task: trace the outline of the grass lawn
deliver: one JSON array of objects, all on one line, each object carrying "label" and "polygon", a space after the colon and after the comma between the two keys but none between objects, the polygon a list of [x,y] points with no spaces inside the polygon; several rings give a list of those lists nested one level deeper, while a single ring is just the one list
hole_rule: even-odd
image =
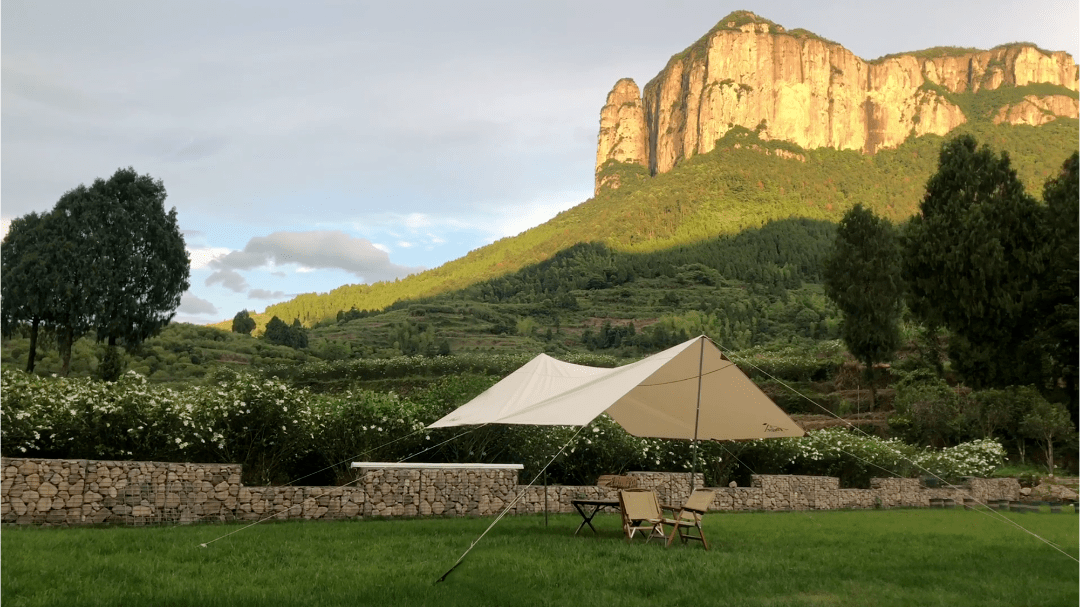
[{"label": "grass lawn", "polygon": [[601,535],[571,536],[580,519],[575,515],[553,515],[547,528],[542,516],[508,517],[498,524],[443,583],[434,583],[485,529],[492,519],[440,519],[295,522],[257,525],[202,548],[198,545],[240,528],[239,524],[144,528],[4,528],[0,534],[3,607],[30,605],[214,606],[219,605],[586,605],[590,606],[717,605],[821,605],[1074,606],[1078,605],[1078,517],[1073,514],[1002,514],[1063,548],[1068,557],[1012,525],[980,512],[957,510],[890,510],[733,514],[712,513],[706,517],[706,534],[715,545],[708,553],[698,545],[665,549],[662,544],[624,541],[617,514],[601,514],[594,521]]}]

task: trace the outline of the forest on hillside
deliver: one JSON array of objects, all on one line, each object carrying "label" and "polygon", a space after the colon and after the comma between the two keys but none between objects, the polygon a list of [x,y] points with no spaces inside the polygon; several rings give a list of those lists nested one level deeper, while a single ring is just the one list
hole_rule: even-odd
[{"label": "forest on hillside", "polygon": [[[1080,121],[1061,118],[1040,127],[997,125],[985,120],[968,122],[946,137],[930,135],[910,139],[901,146],[872,155],[829,149],[803,150],[784,141],[761,141],[753,131],[733,128],[712,152],[694,156],[669,172],[649,178],[643,166],[611,163],[603,170],[620,174],[622,186],[607,190],[541,225],[512,238],[506,238],[436,268],[394,282],[342,286],[327,293],[309,293],[266,308],[263,314],[253,314],[258,334],[273,315],[288,321],[299,319],[306,327],[336,317],[338,310],[384,308],[399,301],[415,300],[453,291],[539,263],[579,243],[598,242],[615,251],[639,253],[654,252],[735,234],[788,218],[816,219],[835,223],[857,203],[898,224],[915,214],[943,141],[967,134],[1008,154],[1025,189],[1038,197],[1044,181],[1057,173],[1063,161],[1075,150]],[[1038,92],[1017,86],[994,94],[1012,95]],[[229,330],[228,322],[216,326]],[[965,98],[956,102],[976,103]]]}]

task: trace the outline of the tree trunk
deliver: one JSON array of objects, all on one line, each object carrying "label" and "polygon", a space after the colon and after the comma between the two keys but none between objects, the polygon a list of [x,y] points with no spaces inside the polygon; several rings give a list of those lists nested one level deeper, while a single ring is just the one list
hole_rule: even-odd
[{"label": "tree trunk", "polygon": [[40,319],[35,317],[31,322],[30,341],[26,372],[31,373],[33,372],[36,360],[36,351],[38,334]]},{"label": "tree trunk", "polygon": [[1049,475],[1052,477],[1054,476],[1054,465],[1053,444],[1052,437],[1048,437],[1047,444],[1047,459]]},{"label": "tree trunk", "polygon": [[870,390],[870,410],[873,411],[877,410],[876,403],[876,393],[875,370],[872,362],[866,362],[866,375]]},{"label": "tree trunk", "polygon": [[70,327],[64,327],[62,331],[60,342],[60,351],[63,362],[61,372],[61,377],[65,377],[69,376],[72,346],[74,340],[73,331]]}]

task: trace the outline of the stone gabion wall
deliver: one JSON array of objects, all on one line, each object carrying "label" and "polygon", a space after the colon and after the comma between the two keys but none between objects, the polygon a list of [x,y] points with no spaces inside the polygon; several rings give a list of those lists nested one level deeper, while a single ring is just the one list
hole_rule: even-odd
[{"label": "stone gabion wall", "polygon": [[278,520],[293,519],[330,519],[353,518],[361,516],[366,505],[366,494],[363,488],[352,486],[338,487],[296,486],[272,487],[240,487],[235,509],[231,513],[232,517],[242,520],[259,520],[269,518]]},{"label": "stone gabion wall", "polygon": [[[522,493],[510,512],[520,514],[544,512],[544,486],[520,486],[516,469],[367,469],[359,471],[355,483],[341,487],[244,487],[240,482],[240,465],[113,461],[1,458],[0,521],[12,524],[84,524],[105,523],[133,525],[233,520],[355,518],[377,516],[486,516],[496,514]],[[985,504],[992,500],[1019,500],[1021,487],[1016,479],[970,479],[961,487],[926,488],[916,479],[872,479],[870,489],[841,489],[837,478],[775,475],[754,475],[750,487],[717,487],[712,511],[791,510],[892,507],[927,507],[934,498],[952,499],[959,506],[967,496]],[[663,505],[679,506],[690,495],[689,473],[632,472],[640,487],[656,490]],[[572,500],[578,498],[618,500],[618,489],[592,486],[547,486],[548,512],[573,512]],[[699,474],[695,486],[704,483]]]},{"label": "stone gabion wall", "polygon": [[405,516],[428,515],[485,516],[498,513],[515,497],[518,486],[517,470],[509,469],[366,469],[359,473],[357,484],[365,489],[367,495],[363,516]]},{"label": "stone gabion wall", "polygon": [[0,518],[3,522],[26,524],[76,524],[115,523],[136,525],[169,522],[187,523],[203,520],[227,520],[236,507],[240,487],[240,465],[78,460],[52,460],[3,458],[0,462],[3,472]]}]

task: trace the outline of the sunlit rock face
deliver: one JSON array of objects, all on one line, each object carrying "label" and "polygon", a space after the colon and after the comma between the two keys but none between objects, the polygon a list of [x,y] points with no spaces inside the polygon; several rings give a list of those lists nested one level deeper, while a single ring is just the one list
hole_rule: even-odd
[{"label": "sunlit rock face", "polygon": [[[597,155],[597,191],[601,188],[599,169],[610,160],[645,165],[652,174],[666,172],[683,159],[713,150],[717,141],[736,126],[756,131],[762,139],[782,139],[808,149],[826,147],[870,153],[897,146],[912,135],[945,134],[970,119],[949,97],[951,93],[969,93],[1044,82],[1077,91],[1078,77],[1077,64],[1067,52],[1047,52],[1029,44],[1012,44],[985,51],[937,49],[864,61],[840,45],[801,30],[786,31],[783,27],[742,10],[723,19],[710,33],[678,55],[638,93],[638,86],[630,79],[621,79],[609,94],[601,113]],[[1042,124],[1060,116],[1077,117],[1077,100],[1065,95],[1030,96],[983,118],[1015,124]]]}]

